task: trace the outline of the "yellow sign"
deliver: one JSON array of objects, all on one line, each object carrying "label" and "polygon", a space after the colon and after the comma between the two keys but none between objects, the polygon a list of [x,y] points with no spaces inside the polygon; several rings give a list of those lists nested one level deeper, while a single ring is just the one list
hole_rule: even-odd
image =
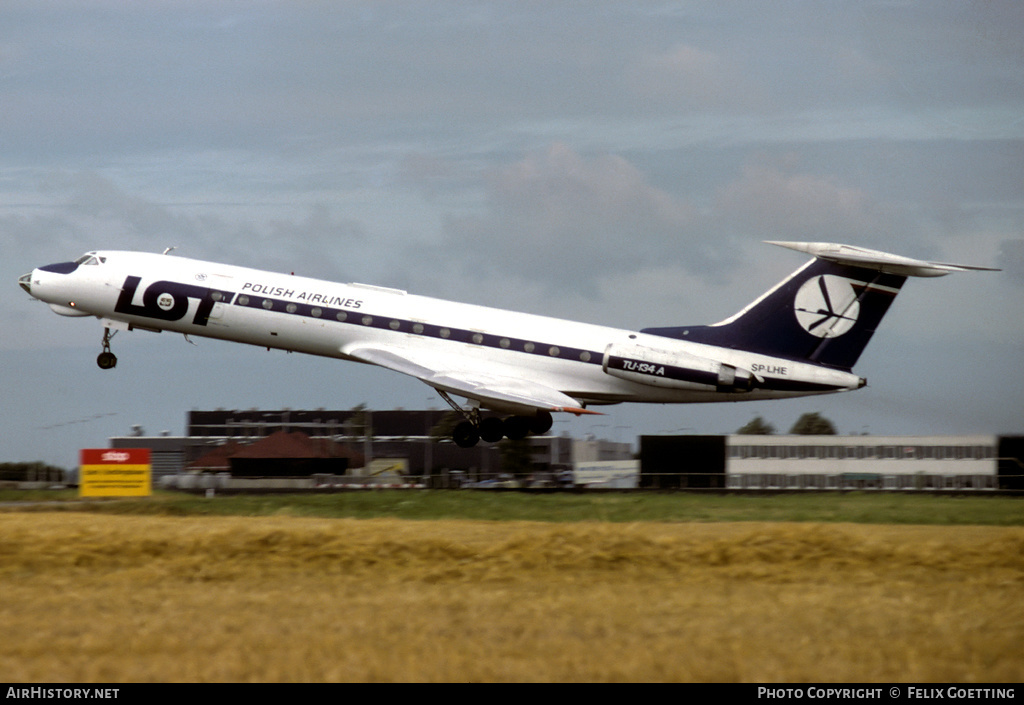
[{"label": "yellow sign", "polygon": [[408,460],[405,458],[373,458],[367,469],[367,475],[388,477],[393,476],[404,476],[408,474]]},{"label": "yellow sign", "polygon": [[82,449],[79,476],[79,493],[81,497],[93,497],[148,496],[152,494],[150,449]]}]

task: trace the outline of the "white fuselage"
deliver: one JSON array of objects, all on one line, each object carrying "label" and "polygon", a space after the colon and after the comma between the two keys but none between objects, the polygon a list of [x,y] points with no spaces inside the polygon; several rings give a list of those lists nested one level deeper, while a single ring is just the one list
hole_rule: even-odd
[{"label": "white fuselage", "polygon": [[[857,389],[864,382],[854,374],[806,363],[620,329],[411,295],[403,291],[358,284],[344,284],[145,252],[94,252],[95,262],[81,264],[68,273],[42,267],[29,274],[31,294],[62,314],[96,316],[109,328],[163,330],[342,359],[360,359],[350,353],[367,348],[394,351],[434,371],[521,378],[560,391],[582,404],[630,402],[672,403],[769,399]],[[709,383],[659,379],[659,365],[675,359],[715,368],[725,364],[750,373],[757,380],[751,389],[725,391]],[[607,371],[609,351],[636,351],[617,375]]]}]

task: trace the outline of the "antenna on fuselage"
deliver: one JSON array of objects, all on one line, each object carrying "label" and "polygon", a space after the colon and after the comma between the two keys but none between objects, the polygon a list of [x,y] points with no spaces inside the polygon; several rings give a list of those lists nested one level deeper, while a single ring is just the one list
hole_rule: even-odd
[{"label": "antenna on fuselage", "polygon": [[172,247],[167,247],[161,254],[165,255],[177,248],[174,246],[170,246]]}]

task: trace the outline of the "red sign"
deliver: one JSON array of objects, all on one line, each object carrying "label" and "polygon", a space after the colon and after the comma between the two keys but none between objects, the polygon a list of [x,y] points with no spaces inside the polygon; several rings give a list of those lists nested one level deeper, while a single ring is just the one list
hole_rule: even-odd
[{"label": "red sign", "polygon": [[81,465],[130,464],[135,465],[141,465],[150,464],[151,452],[149,448],[133,448],[129,449],[81,449]]}]

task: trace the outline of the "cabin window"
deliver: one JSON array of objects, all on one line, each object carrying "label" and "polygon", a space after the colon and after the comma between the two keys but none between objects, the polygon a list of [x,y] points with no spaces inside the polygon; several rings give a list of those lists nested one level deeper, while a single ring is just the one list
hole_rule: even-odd
[{"label": "cabin window", "polygon": [[447,328],[441,328],[439,332],[440,337],[446,339],[450,337],[451,333],[449,329]]},{"label": "cabin window", "polygon": [[295,313],[297,310],[297,305],[293,303],[289,303],[286,307],[286,311],[289,313]]},{"label": "cabin window", "polygon": [[417,323],[413,325],[413,329],[412,329],[415,334],[421,334],[424,332],[424,328],[423,324]]},{"label": "cabin window", "polygon": [[362,324],[368,326],[372,325],[373,321],[373,320],[372,316],[366,315],[364,316],[363,316],[361,320]]},{"label": "cabin window", "polygon": [[584,351],[580,353],[579,359],[584,362],[589,362],[591,358],[590,352]]},{"label": "cabin window", "polygon": [[347,313],[343,311],[341,311],[336,314],[336,319],[341,322],[343,322],[347,320]]},{"label": "cabin window", "polygon": [[249,299],[248,297],[244,295],[240,295],[237,300],[237,303],[242,306],[247,306],[249,303]]},{"label": "cabin window", "polygon": [[510,347],[511,343],[509,339],[507,338],[502,338],[499,342],[500,347],[506,349]]},{"label": "cabin window", "polygon": [[272,301],[268,299],[264,299],[262,303],[262,307],[265,309],[269,310],[273,308],[273,301]]},{"label": "cabin window", "polygon": [[311,309],[311,315],[316,318],[320,318],[322,314],[322,310],[319,307],[315,307]]},{"label": "cabin window", "polygon": [[484,336],[480,333],[474,333],[472,337],[472,342],[476,344],[481,344],[483,341]]},{"label": "cabin window", "polygon": [[532,353],[534,351],[535,347],[534,343],[530,342],[528,342],[524,344],[524,351],[528,353]]}]

